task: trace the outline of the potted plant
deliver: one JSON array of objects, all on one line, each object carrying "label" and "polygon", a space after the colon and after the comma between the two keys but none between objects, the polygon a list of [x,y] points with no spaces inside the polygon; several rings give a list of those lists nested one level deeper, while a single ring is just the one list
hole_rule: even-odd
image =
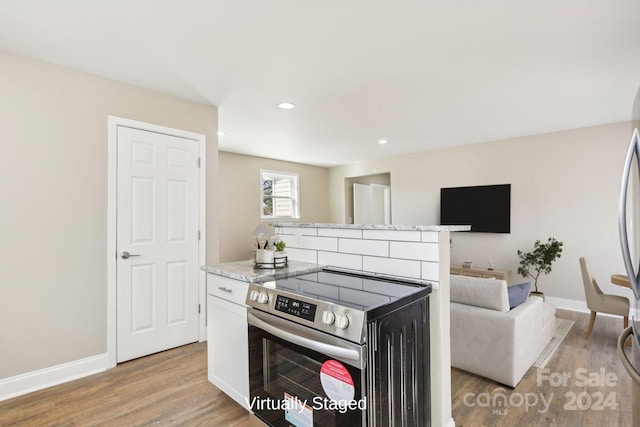
[{"label": "potted plant", "polygon": [[274,250],[275,248],[274,257],[274,262],[275,267],[286,267],[287,263],[286,253],[284,250],[286,246],[286,243],[278,238],[274,242]]},{"label": "potted plant", "polygon": [[554,261],[561,257],[563,243],[550,236],[545,244],[541,244],[540,240],[535,241],[533,251],[529,252],[524,252],[518,249],[517,253],[520,259],[520,265],[517,271],[523,278],[531,277],[534,281],[534,291],[530,293],[544,297],[544,293],[538,291],[537,284],[538,279],[541,274],[548,274],[552,271],[551,266]]}]

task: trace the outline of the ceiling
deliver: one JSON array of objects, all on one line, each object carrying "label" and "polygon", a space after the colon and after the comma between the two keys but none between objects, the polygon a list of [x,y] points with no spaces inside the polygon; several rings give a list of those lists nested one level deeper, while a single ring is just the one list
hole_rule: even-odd
[{"label": "ceiling", "polygon": [[[634,0],[542,0],[535,2],[504,0],[400,0],[327,0],[323,1],[277,0],[112,0],[99,2],[83,0],[0,0],[0,49],[219,107],[220,150],[311,164],[329,166],[399,154],[629,120],[640,77],[640,1]],[[297,108],[285,112],[276,106],[281,101],[294,102]]]}]

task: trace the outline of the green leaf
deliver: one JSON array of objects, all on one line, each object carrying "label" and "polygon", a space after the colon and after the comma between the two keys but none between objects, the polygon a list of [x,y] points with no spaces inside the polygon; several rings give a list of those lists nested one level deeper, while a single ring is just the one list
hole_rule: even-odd
[{"label": "green leaf", "polygon": [[563,243],[550,236],[545,244],[541,244],[540,240],[535,240],[533,251],[529,252],[524,252],[518,249],[517,254],[520,259],[520,265],[517,271],[522,277],[529,277],[533,279],[535,291],[537,292],[537,280],[541,274],[549,274],[552,270],[552,263],[561,257]]}]

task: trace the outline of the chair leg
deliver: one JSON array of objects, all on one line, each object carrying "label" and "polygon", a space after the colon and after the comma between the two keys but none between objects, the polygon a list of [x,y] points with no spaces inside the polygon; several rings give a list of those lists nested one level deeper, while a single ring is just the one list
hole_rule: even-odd
[{"label": "chair leg", "polygon": [[[624,328],[625,330],[628,326],[628,316],[624,316],[623,318],[623,322]],[[625,343],[625,347],[631,347],[632,345],[632,341],[634,340],[628,339],[627,339]]]},{"label": "chair leg", "polygon": [[588,329],[585,336],[585,339],[588,339],[592,331],[595,321],[597,312],[593,311],[591,311],[590,321],[589,324]]}]

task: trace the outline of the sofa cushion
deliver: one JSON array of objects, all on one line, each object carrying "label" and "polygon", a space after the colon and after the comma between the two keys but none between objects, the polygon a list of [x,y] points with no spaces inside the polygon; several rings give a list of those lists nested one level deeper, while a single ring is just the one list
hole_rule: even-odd
[{"label": "sofa cushion", "polygon": [[530,281],[521,284],[509,286],[508,289],[508,294],[510,310],[517,306],[524,302],[528,297],[531,285]]},{"label": "sofa cushion", "polygon": [[506,282],[503,280],[490,279],[456,275],[450,275],[450,301],[503,312],[509,311],[509,302]]}]

